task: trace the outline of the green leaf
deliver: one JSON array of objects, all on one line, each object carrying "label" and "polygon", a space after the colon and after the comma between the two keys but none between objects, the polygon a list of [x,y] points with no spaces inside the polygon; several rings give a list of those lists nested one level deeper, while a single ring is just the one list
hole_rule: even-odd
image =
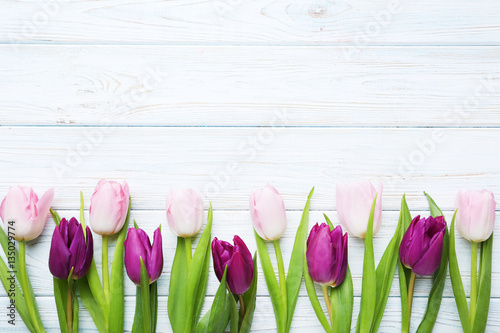
[{"label": "green leaf", "polygon": [[350,332],[352,319],[353,307],[353,285],[352,278],[349,266],[348,266],[345,278],[341,285],[334,288],[332,288],[330,296],[331,301],[333,322],[332,324],[333,332]]},{"label": "green leaf", "polygon": [[132,330],[132,333],[143,333],[143,329],[144,325],[143,323],[142,302],[141,288],[140,286],[136,286],[136,301],[134,319]]},{"label": "green leaf", "polygon": [[226,300],[227,302],[226,293],[227,283],[226,285],[227,266],[226,268],[223,277],[214,298],[210,313],[210,317],[207,329],[207,332],[214,333],[223,333],[228,323],[224,319],[224,314],[227,313],[226,308]]},{"label": "green leaf", "polygon": [[[434,275],[433,285],[430,292],[425,314],[417,330],[417,333],[421,333],[432,332],[440,307],[448,268],[449,242],[449,237],[448,228],[446,228],[446,232],[443,239],[443,249],[440,267]],[[430,207],[432,217],[443,216],[442,212],[429,195],[424,192],[428,199]]]},{"label": "green leaf", "polygon": [[[411,273],[411,270],[407,268],[398,259],[398,273],[399,277],[400,293],[402,313],[402,331],[409,331],[408,310],[408,285]],[[412,220],[410,212],[404,195],[403,195],[398,225],[400,234],[399,241],[398,250],[401,243],[401,241]]]},{"label": "green leaf", "polygon": [[307,236],[309,217],[310,201],[314,192],[314,186],[308,196],[299,226],[297,230],[289,265],[287,277],[286,276],[287,306],[286,331],[288,332],[290,329],[297,301],[301,283],[302,283],[304,259],[303,261],[305,244]]},{"label": "green leaf", "polygon": [[[105,330],[108,326],[109,308],[109,304],[106,302],[103,289],[100,280],[94,258],[92,262],[89,270],[86,275],[82,278],[77,281],[81,282],[84,278],[91,293],[87,302],[82,301],[84,305],[92,316],[92,311],[87,304],[95,304],[90,301],[90,297],[99,307],[98,311],[104,322]],[[96,320],[93,315],[94,324],[95,322],[97,326]]]},{"label": "green leaf", "polygon": [[61,219],[59,215],[56,211],[51,208],[49,210],[56,225],[57,226],[59,226]]},{"label": "green leaf", "polygon": [[470,327],[468,306],[465,291],[463,285],[458,263],[457,258],[455,246],[455,218],[457,213],[456,209],[451,224],[450,232],[449,249],[449,261],[450,277],[454,294],[455,300],[460,318],[462,326],[464,332],[467,333],[471,332],[471,327]]},{"label": "green leaf", "polygon": [[223,323],[222,327],[227,327],[227,322],[230,322],[230,333],[238,333],[239,327],[239,314],[237,304],[234,295],[229,291],[227,295],[226,296],[226,306],[225,315],[229,314],[225,320],[228,320]]},{"label": "green leaf", "polygon": [[[204,302],[208,280],[208,275],[211,256],[210,255],[211,248],[211,244],[212,243],[208,242],[206,252],[207,250],[207,254],[205,257],[203,265],[201,272],[199,284],[195,298],[195,308],[193,320],[193,327],[195,327],[198,320],[200,316],[201,310]],[[211,204],[208,212],[207,223],[206,231],[210,224],[210,230],[213,223],[213,214],[212,207]]]},{"label": "green leaf", "polygon": [[334,227],[331,221],[327,215],[325,214],[323,214],[328,225],[329,225],[330,229],[331,232],[334,228]]},{"label": "green leaf", "polygon": [[171,270],[168,303],[168,315],[171,326],[174,333],[183,333],[186,319],[185,315],[186,311],[186,297],[187,275],[185,240],[181,237],[177,237],[177,245]]},{"label": "green leaf", "polygon": [[87,275],[77,280],[77,284],[80,294],[80,298],[83,304],[90,314],[97,329],[101,333],[107,332],[107,326],[105,320],[104,314],[97,302],[89,285],[88,278],[87,280],[88,274]]},{"label": "green leaf", "polygon": [[489,309],[490,304],[491,288],[492,259],[493,245],[493,233],[489,239],[481,243],[481,250],[479,268],[479,276],[478,280],[479,286],[479,290],[477,302],[476,313],[473,325],[472,332],[477,333],[485,332]]},{"label": "green leaf", "polygon": [[373,201],[367,227],[367,232],[364,241],[364,254],[363,271],[362,286],[360,312],[357,323],[357,331],[362,332],[360,333],[370,332],[375,313],[376,299],[376,280],[375,263],[373,245],[373,225],[374,213],[377,196],[377,194]]},{"label": "green leaf", "polygon": [[129,196],[129,203],[127,215],[123,226],[118,235],[113,257],[110,282],[110,301],[109,310],[109,323],[108,329],[110,333],[122,333],[124,330],[124,270],[123,272],[124,264],[124,242],[127,232],[129,222],[131,205],[131,200]]},{"label": "green leaf", "polygon": [[253,320],[255,308],[256,308],[257,283],[258,278],[257,257],[257,253],[256,251],[253,258],[254,272],[253,278],[249,289],[243,296],[245,304],[245,314],[240,327],[239,333],[246,333],[250,332]]},{"label": "green leaf", "polygon": [[149,278],[148,273],[143,261],[142,257],[140,257],[141,275],[141,281],[140,285],[141,291],[142,309],[142,313],[143,333],[151,333],[151,324],[150,301]]},{"label": "green leaf", "polygon": [[[331,333],[332,329],[324,313],[318,298],[314,284],[309,274],[306,255],[305,254],[303,259],[304,263],[303,268],[304,266],[304,277],[306,289],[312,306],[318,319],[326,332]],[[303,250],[306,252],[306,249]]]},{"label": "green leaf", "polygon": [[66,279],[60,279],[53,277],[54,294],[60,329],[62,333],[68,333],[67,320],[67,294],[68,284]]},{"label": "green leaf", "polygon": [[269,255],[265,241],[254,231],[255,237],[260,260],[264,275],[266,283],[270,296],[272,303],[277,325],[277,332],[281,333],[285,332],[286,318],[282,318],[284,313],[283,309],[286,305],[283,301],[281,296],[280,289],[276,277]]},{"label": "green leaf", "polygon": [[384,314],[387,302],[392,285],[397,264],[399,257],[399,248],[401,239],[400,232],[402,221],[401,216],[393,236],[384,253],[376,269],[376,284],[377,288],[376,293],[377,297],[374,318],[371,332],[377,332],[378,330]]},{"label": "green leaf", "polygon": [[207,312],[198,323],[196,327],[195,333],[207,333],[208,323],[210,319],[210,315],[211,311],[209,309]]},{"label": "green leaf", "polygon": [[[198,304],[203,302],[206,292],[200,293],[200,285],[203,286],[203,282],[208,279],[208,271],[203,271],[205,261],[207,257],[210,257],[210,246],[212,222],[212,207],[210,206],[208,214],[207,224],[201,236],[191,262],[188,272],[186,297],[187,301],[186,313],[184,315],[187,320],[185,320],[186,325],[185,330],[186,333],[192,332],[196,326],[199,317],[195,317],[195,312],[198,308]],[[196,300],[195,297],[199,297]]]},{"label": "green leaf", "polygon": [[156,332],[157,323],[158,303],[158,299],[157,280],[150,285],[150,299],[151,319],[151,332]]}]

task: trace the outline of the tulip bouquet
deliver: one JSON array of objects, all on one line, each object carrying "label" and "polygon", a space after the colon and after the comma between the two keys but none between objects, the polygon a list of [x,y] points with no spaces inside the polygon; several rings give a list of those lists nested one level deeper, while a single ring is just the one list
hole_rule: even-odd
[{"label": "tulip bouquet", "polygon": [[[450,276],[456,303],[464,333],[485,331],[489,309],[491,289],[491,277],[492,263],[493,233],[495,218],[495,210],[496,204],[493,193],[483,190],[479,191],[458,192],[456,203],[456,208],[451,225],[450,232],[449,257]],[[471,242],[471,273],[470,296],[470,311],[469,311],[458,264],[455,247],[455,220],[458,231],[463,237]],[[477,273],[477,255],[478,244],[481,244],[481,248],[479,268],[479,277]]]},{"label": "tulip bouquet", "polygon": [[[286,220],[285,209],[282,197],[274,187],[267,185],[266,187],[254,191],[250,197],[250,213],[252,218],[257,246],[264,275],[273,306],[276,319],[278,333],[289,332],[296,304],[304,270],[304,250],[308,227],[310,200],[314,192],[314,188],[310,191],[296,235],[289,266],[288,274],[286,277],[279,239],[286,229]],[[279,285],[276,277],[264,239],[272,241],[275,249],[279,275]]]},{"label": "tulip bouquet", "polygon": [[412,307],[413,292],[417,275],[422,276],[434,275],[434,282],[429,295],[426,312],[416,332],[432,332],[440,307],[448,265],[448,234],[446,222],[441,211],[430,196],[426,194],[429,201],[431,216],[427,218],[416,217],[412,220],[405,198],[403,195],[400,217],[400,231],[403,236],[399,249],[399,280],[401,297],[402,317],[402,332],[409,332]]},{"label": "tulip bouquet", "polygon": [[192,189],[171,191],[167,198],[167,219],[170,230],[177,236],[177,245],[171,271],[168,304],[168,312],[171,326],[174,333],[190,333],[195,331],[204,300],[207,283],[210,258],[210,245],[212,221],[212,206],[208,212],[207,223],[193,255],[192,250],[192,239],[202,228],[204,211],[201,194],[197,191]]},{"label": "tulip bouquet", "polygon": [[[347,234],[342,235],[342,229],[340,225],[334,228],[328,217],[324,215],[327,223],[317,224],[313,227],[307,240],[306,261],[304,265],[304,275],[307,292],[316,315],[326,332],[349,332],[351,327],[352,314],[353,310],[353,286],[352,279],[348,265],[348,238]],[[326,305],[330,320],[330,325],[324,314],[318,299],[314,286],[313,281],[321,285]]]},{"label": "tulip bouquet", "polygon": [[[221,283],[216,294],[211,308],[204,316],[196,328],[197,333],[211,332],[210,333],[224,332],[230,320],[230,333],[248,333],[251,327],[256,303],[257,281],[257,275],[256,254],[252,260],[251,254],[243,240],[238,236],[234,236],[234,246],[227,242],[221,241],[216,238],[212,241],[212,250],[214,269],[216,276]],[[236,302],[239,302],[239,316]],[[226,292],[229,288],[229,294]]]},{"label": "tulip bouquet", "polygon": [[149,237],[142,229],[139,229],[137,224],[134,220],[134,228],[129,228],[127,237],[124,243],[125,253],[125,265],[128,276],[136,286],[136,307],[132,332],[137,333],[152,333],[156,332],[158,305],[157,279],[160,277],[163,269],[163,254],[162,245],[161,226],[156,229],[154,233],[153,244],[151,244]]},{"label": "tulip bouquet", "polygon": [[[45,332],[38,310],[26,267],[26,242],[37,238],[44,229],[54,195],[54,189],[48,189],[40,199],[31,187],[12,186],[9,190],[7,195],[3,200],[0,206],[0,215],[7,233],[0,227],[0,243],[7,259],[7,264],[0,257],[0,278],[10,300],[9,309],[17,310],[26,326],[30,332],[38,333]],[[17,251],[15,245],[16,240],[19,244],[19,251]]]},{"label": "tulip bouquet", "polygon": [[356,332],[377,332],[383,316],[392,284],[397,262],[397,250],[400,240],[399,228],[397,228],[376,269],[373,245],[373,236],[380,229],[382,209],[381,201],[382,195],[382,184],[378,184],[377,188],[368,182],[361,182],[348,184],[339,183],[336,189],[337,211],[340,222],[351,235],[364,239],[364,250],[363,273],[360,311],[356,327]]}]

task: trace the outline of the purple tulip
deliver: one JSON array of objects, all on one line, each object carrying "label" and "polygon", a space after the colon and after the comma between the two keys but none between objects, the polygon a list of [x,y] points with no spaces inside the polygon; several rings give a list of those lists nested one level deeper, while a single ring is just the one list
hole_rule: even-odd
[{"label": "purple tulip", "polygon": [[233,240],[234,246],[229,243],[224,241],[220,241],[215,237],[212,243],[212,251],[214,268],[217,278],[221,281],[226,265],[227,267],[226,279],[231,292],[234,294],[240,295],[245,293],[250,287],[253,278],[254,270],[253,262],[251,254],[246,245],[240,237],[235,235]]},{"label": "purple tulip", "polygon": [[446,222],[443,216],[423,218],[419,215],[413,219],[408,229],[404,235],[399,250],[399,254],[401,262],[414,273],[418,275],[432,275],[439,267],[441,260],[443,248],[443,240],[446,230]]},{"label": "purple tulip", "polygon": [[317,283],[323,285],[328,285],[335,287],[342,283],[346,275],[348,258],[348,237],[347,233],[343,235],[341,226],[337,226],[334,230],[330,231],[330,227],[325,223],[319,224],[317,223],[312,229],[308,238],[306,255],[309,272],[311,279]]},{"label": "purple tulip", "polygon": [[51,247],[49,257],[49,267],[50,271],[56,278],[63,279],[67,279],[73,268],[72,278],[77,279],[83,277],[89,270],[93,257],[93,241],[92,234],[88,225],[86,228],[86,242],[81,224],[74,217],[67,221],[64,217],[58,226],[56,226],[52,237]]},{"label": "purple tulip", "polygon": [[162,273],[163,267],[162,236],[159,228],[155,229],[153,242],[152,246],[148,235],[141,229],[129,228],[126,240],[124,242],[125,256],[124,258],[126,270],[129,277],[136,285],[140,285],[141,279],[141,270],[140,259],[141,257],[149,277],[149,283],[156,281]]}]

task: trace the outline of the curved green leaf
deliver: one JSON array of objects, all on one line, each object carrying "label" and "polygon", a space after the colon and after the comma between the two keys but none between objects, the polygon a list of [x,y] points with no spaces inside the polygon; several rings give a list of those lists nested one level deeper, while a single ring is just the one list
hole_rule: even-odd
[{"label": "curved green leaf", "polygon": [[367,227],[367,232],[364,241],[364,254],[363,271],[362,286],[360,312],[358,318],[356,331],[362,333],[366,333],[371,331],[371,329],[375,313],[376,299],[376,280],[375,263],[373,245],[373,225],[374,213],[377,196],[376,195],[373,201]]},{"label": "curved green leaf", "polygon": [[[398,255],[398,273],[400,290],[400,294],[402,314],[402,331],[409,331],[408,310],[408,285],[411,273],[411,270],[405,267],[401,262]],[[400,234],[399,240],[398,251],[399,256],[399,248],[402,239],[412,220],[410,212],[404,195],[403,195],[398,225]]]},{"label": "curved green leaf", "polygon": [[158,303],[158,299],[157,280],[150,285],[150,299],[151,319],[151,332],[156,332],[157,323]]},{"label": "curved green leaf", "polygon": [[491,288],[492,259],[493,243],[493,233],[489,239],[481,243],[481,247],[479,277],[478,281],[479,285],[479,291],[478,295],[476,313],[473,325],[472,332],[477,333],[485,332],[489,309],[490,304]]},{"label": "curved green leaf", "polygon": [[140,286],[136,286],[136,298],[135,311],[133,325],[132,329],[132,333],[143,333],[143,329],[144,325],[143,322],[142,303],[141,287]]},{"label": "curved green leaf", "polygon": [[330,296],[331,301],[333,322],[332,324],[333,332],[350,332],[352,320],[353,308],[353,285],[352,278],[349,266],[348,266],[345,278],[341,285],[332,289]]},{"label": "curved green leaf", "polygon": [[185,320],[185,333],[193,332],[199,319],[199,318],[195,316],[195,312],[198,308],[198,304],[203,302],[205,296],[204,292],[200,294],[199,291],[203,289],[204,281],[208,279],[208,269],[206,272],[203,270],[205,266],[206,258],[210,256],[210,246],[212,222],[212,208],[210,205],[208,216],[207,224],[201,236],[191,262],[188,272],[187,287],[185,296],[187,301],[186,313],[183,314],[187,320]]},{"label": "curved green leaf", "polygon": [[225,321],[224,315],[228,312],[226,308],[226,304],[227,298],[226,299],[227,287],[226,280],[227,270],[226,266],[223,277],[214,298],[212,306],[210,312],[210,318],[208,323],[207,332],[214,333],[223,333],[227,325],[227,321]]},{"label": "curved green leaf", "polygon": [[143,333],[151,333],[151,320],[150,297],[149,282],[149,278],[147,270],[145,267],[142,257],[140,257],[141,275],[140,273],[141,278],[140,285],[141,291],[142,309],[142,313]]},{"label": "curved green leaf", "polygon": [[87,275],[77,280],[77,284],[80,294],[80,298],[83,304],[91,316],[96,327],[99,332],[103,333],[107,332],[107,328],[103,312],[96,301],[87,279],[88,273]]},{"label": "curved green leaf", "polygon": [[53,278],[54,294],[59,323],[59,328],[60,326],[61,333],[68,333],[67,320],[67,293],[68,285],[67,280],[63,279],[58,279],[54,277]]},{"label": "curved green leaf", "polygon": [[240,326],[239,333],[249,333],[251,328],[256,305],[257,285],[258,276],[257,259],[257,253],[255,253],[253,259],[254,273],[251,285],[248,291],[244,294],[243,298],[245,303],[245,314]]},{"label": "curved green leaf", "polygon": [[184,332],[186,317],[185,318],[186,308],[186,298],[187,276],[186,251],[184,238],[180,237],[177,237],[177,245],[171,270],[170,282],[169,289],[168,306],[167,306],[170,324],[174,333],[182,333]]},{"label": "curved green leaf", "polygon": [[258,252],[264,275],[266,283],[270,296],[272,302],[276,320],[278,333],[284,333],[286,325],[286,318],[283,318],[283,307],[287,306],[285,305],[281,296],[280,290],[273,267],[266,247],[265,241],[254,231]]},{"label": "curved green leaf", "polygon": [[286,331],[288,332],[290,329],[297,300],[303,275],[303,261],[305,242],[307,237],[309,217],[310,201],[314,192],[314,186],[308,196],[299,226],[297,230],[286,279],[287,303]]},{"label": "curved green leaf", "polygon": [[469,319],[469,314],[467,301],[466,297],[458,264],[455,246],[455,218],[457,213],[456,209],[451,224],[450,232],[449,255],[449,261],[450,277],[454,294],[455,300],[460,318],[462,326],[464,333],[468,333],[471,331]]},{"label": "curved green leaf", "polygon": [[127,215],[123,226],[118,235],[113,257],[110,282],[110,296],[109,309],[113,309],[109,313],[109,322],[108,331],[111,333],[122,333],[124,330],[124,270],[123,272],[124,264],[124,243],[127,233],[130,215],[131,204],[131,200],[129,196],[129,203]]}]

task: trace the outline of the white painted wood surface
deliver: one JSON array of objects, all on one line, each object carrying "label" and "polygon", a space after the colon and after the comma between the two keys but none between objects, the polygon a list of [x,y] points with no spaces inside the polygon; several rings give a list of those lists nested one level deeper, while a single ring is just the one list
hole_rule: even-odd
[{"label": "white painted wood surface", "polygon": [[[391,1],[327,0],[300,1],[240,0],[104,1],[4,1],[0,4],[0,198],[15,184],[33,186],[39,193],[54,185],[57,191],[53,206],[64,216],[78,216],[79,191],[83,190],[87,203],[99,178],[129,181],[132,198],[132,217],[149,232],[163,223],[165,267],[159,283],[160,304],[158,332],[171,332],[166,309],[169,275],[176,241],[166,226],[165,197],[170,188],[196,187],[203,193],[207,209],[210,200],[214,207],[213,235],[226,240],[239,233],[252,251],[256,250],[248,209],[248,195],[253,189],[272,182],[284,195],[289,226],[281,242],[287,267],[295,231],[309,190],[315,185],[309,228],[326,212],[336,224],[335,185],[338,181],[367,180],[384,182],[383,225],[374,242],[377,262],[397,225],[401,197],[405,192],[412,215],[429,214],[423,191],[431,194],[450,220],[457,190],[487,188],[500,197],[500,4],[495,0]],[[50,218],[42,236],[28,245],[28,268],[44,322],[49,332],[59,332],[50,276],[47,265],[53,222]],[[275,323],[263,276],[259,271],[257,312],[253,332],[275,332]],[[293,323],[293,332],[322,332],[302,287]],[[461,330],[449,280],[434,332]],[[349,238],[349,258],[354,280],[356,322],[361,284],[362,245],[359,239]],[[492,297],[487,332],[500,332],[500,265],[494,259]],[[399,290],[396,276],[380,332],[400,331]],[[426,278],[417,280],[412,331],[422,317],[431,281]],[[470,283],[469,244],[457,235],[457,250],[466,290]],[[126,330],[130,331],[134,308],[134,286],[126,280]],[[204,311],[209,308],[218,283],[211,268]],[[80,319],[81,331],[96,331],[83,306]],[[26,331],[20,320],[14,328],[1,318],[0,331]],[[3,289],[0,293],[0,309],[9,304]],[[97,262],[100,266],[100,238],[96,237]],[[498,241],[494,245],[495,257],[500,251]]]}]

